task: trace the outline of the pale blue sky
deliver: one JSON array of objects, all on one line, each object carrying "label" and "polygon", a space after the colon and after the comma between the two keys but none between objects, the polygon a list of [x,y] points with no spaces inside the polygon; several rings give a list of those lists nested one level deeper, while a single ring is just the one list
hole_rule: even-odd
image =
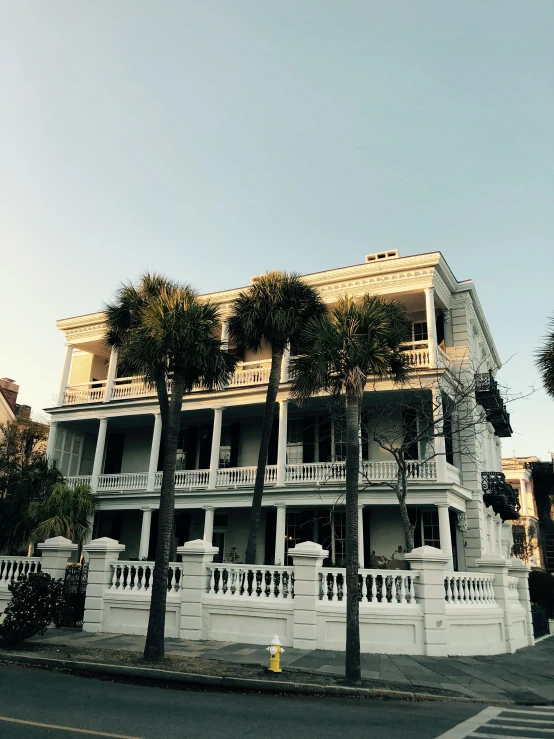
[{"label": "pale blue sky", "polygon": [[[516,391],[538,382],[531,355],[545,329],[547,315],[553,312],[554,238],[554,4],[549,0],[318,0],[163,0],[96,0],[88,3],[71,0],[0,0],[0,272],[0,373],[21,383],[20,400],[38,410],[49,405],[57,390],[64,352],[62,335],[55,329],[55,319],[99,310],[119,281],[153,268],[207,291],[247,284],[251,276],[275,267],[306,272],[358,263],[369,253],[397,247],[403,256],[441,249],[458,279],[473,278],[503,360],[513,356],[500,377]],[[537,454],[545,458],[554,448],[554,404],[541,392],[511,408],[515,435],[504,443],[504,454]]]}]

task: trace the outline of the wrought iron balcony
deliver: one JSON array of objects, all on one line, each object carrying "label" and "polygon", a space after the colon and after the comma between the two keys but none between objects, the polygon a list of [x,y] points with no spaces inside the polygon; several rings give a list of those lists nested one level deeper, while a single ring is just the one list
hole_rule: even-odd
[{"label": "wrought iron balcony", "polygon": [[475,390],[477,402],[482,406],[485,411],[487,420],[494,426],[495,434],[499,437],[510,437],[512,434],[512,429],[510,423],[510,417],[500,393],[498,384],[494,378],[491,371],[487,373],[477,373],[475,376]]},{"label": "wrought iron balcony", "polygon": [[504,472],[482,472],[482,482],[483,498],[486,505],[492,507],[495,513],[499,514],[503,521],[518,519],[520,505],[517,491],[511,485],[506,482]]}]

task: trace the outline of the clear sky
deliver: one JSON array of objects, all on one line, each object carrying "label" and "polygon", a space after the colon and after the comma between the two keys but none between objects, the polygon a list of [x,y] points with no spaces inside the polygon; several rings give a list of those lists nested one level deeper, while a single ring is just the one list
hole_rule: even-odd
[{"label": "clear sky", "polygon": [[[539,384],[532,357],[554,309],[554,3],[550,0],[168,0],[97,0],[88,3],[71,0],[0,0],[0,373],[21,383],[20,400],[38,410],[53,403],[64,359],[64,337],[55,329],[55,319],[97,311],[120,281],[152,268],[209,291],[247,284],[251,276],[275,268],[308,272],[363,262],[364,254],[397,247],[403,256],[440,249],[459,280],[473,278],[503,360],[502,381],[517,391]],[[554,448],[554,403],[541,391],[511,408],[515,435],[504,442],[504,453],[548,455]]]}]

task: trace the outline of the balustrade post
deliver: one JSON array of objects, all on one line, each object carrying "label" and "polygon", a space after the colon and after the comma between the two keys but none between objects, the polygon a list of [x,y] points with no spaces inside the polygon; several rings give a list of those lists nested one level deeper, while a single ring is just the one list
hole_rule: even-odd
[{"label": "balustrade post", "polygon": [[117,351],[114,347],[111,350],[107,379],[104,400],[103,402],[110,402],[112,398],[113,385],[117,369]]},{"label": "balustrade post", "polygon": [[210,463],[208,486],[208,490],[215,490],[217,482],[217,474],[219,466],[220,447],[222,427],[222,416],[224,408],[220,407],[218,408],[214,408],[214,420],[211,446]]},{"label": "balustrade post", "polygon": [[525,612],[525,634],[528,646],[533,646],[535,643],[532,618],[528,579],[529,577],[530,567],[521,560],[517,558],[510,558],[508,561],[508,570],[509,576],[518,578],[518,584],[517,588],[519,601]]},{"label": "balustrade post", "polygon": [[286,479],[286,463],[287,441],[288,407],[288,399],[278,400],[279,406],[278,443],[277,458],[277,471],[276,486],[284,486]]},{"label": "balustrade post", "polygon": [[78,548],[78,544],[73,544],[70,540],[62,536],[47,539],[45,542],[37,544],[38,549],[42,551],[41,567],[42,571],[48,573],[55,579],[60,579],[64,581],[67,564],[70,557]]},{"label": "balustrade post", "polygon": [[72,362],[73,352],[74,347],[70,344],[66,344],[66,351],[59,391],[56,404],[58,407],[63,405],[65,393],[69,380]]},{"label": "balustrade post", "polygon": [[203,625],[203,596],[208,593],[210,579],[207,572],[207,566],[213,562],[213,558],[218,552],[218,548],[213,546],[206,541],[200,540],[194,540],[186,543],[176,549],[182,560],[180,639],[199,640],[206,638]]},{"label": "balustrade post", "polygon": [[424,615],[423,620],[425,654],[429,656],[448,656],[448,623],[446,615],[445,582],[445,567],[448,562],[448,558],[441,549],[428,546],[422,546],[403,556],[409,562],[412,569],[419,571],[419,575],[414,581],[414,588],[416,600],[421,606]]},{"label": "balustrade post", "polygon": [[155,479],[158,466],[160,448],[162,432],[162,422],[161,413],[159,412],[154,414],[154,424],[152,442],[150,453],[147,484],[147,492],[153,492],[155,487]]},{"label": "balustrade post", "polygon": [[275,547],[274,564],[285,566],[285,545],[286,523],[286,505],[282,503],[275,504],[277,510],[276,523]]},{"label": "balustrade post", "polygon": [[495,601],[498,608],[502,609],[503,615],[502,621],[503,627],[503,634],[505,645],[505,651],[512,654],[518,648],[511,609],[511,598],[509,584],[508,560],[497,554],[490,554],[476,561],[477,567],[484,572],[489,573],[494,575],[493,588]]},{"label": "balustrade post", "polygon": [[204,530],[203,539],[207,544],[212,545],[215,508],[209,505],[204,506],[205,511]]},{"label": "balustrade post", "polygon": [[93,492],[96,492],[98,488],[99,477],[102,471],[104,456],[104,452],[106,437],[108,419],[105,417],[101,417],[99,423],[99,428],[93,464],[93,469],[91,477],[91,488]]},{"label": "balustrade post", "polygon": [[429,366],[432,368],[437,368],[438,347],[436,325],[436,319],[434,299],[434,287],[431,286],[424,289],[425,296],[426,314],[429,354]]},{"label": "balustrade post", "polygon": [[113,574],[112,563],[117,562],[121,553],[126,547],[115,540],[108,537],[103,537],[94,540],[83,547],[88,559],[89,566],[83,622],[83,631],[96,633],[109,630],[104,623],[104,597],[106,589],[111,585]]},{"label": "balustrade post", "polygon": [[315,649],[317,645],[317,629],[316,608],[320,593],[320,571],[323,561],[328,555],[328,551],[323,549],[321,545],[311,542],[304,542],[289,550],[288,554],[292,557],[294,569],[294,597],[293,601],[294,611],[293,638],[293,647],[303,649]]}]

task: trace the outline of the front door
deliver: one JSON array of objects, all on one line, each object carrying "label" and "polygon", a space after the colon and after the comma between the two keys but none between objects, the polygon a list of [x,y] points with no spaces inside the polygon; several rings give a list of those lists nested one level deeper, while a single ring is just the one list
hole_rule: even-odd
[{"label": "front door", "polygon": [[218,553],[214,557],[213,561],[216,562],[221,563],[224,561],[225,549],[225,531],[221,531],[213,530],[212,545],[218,548]]}]

